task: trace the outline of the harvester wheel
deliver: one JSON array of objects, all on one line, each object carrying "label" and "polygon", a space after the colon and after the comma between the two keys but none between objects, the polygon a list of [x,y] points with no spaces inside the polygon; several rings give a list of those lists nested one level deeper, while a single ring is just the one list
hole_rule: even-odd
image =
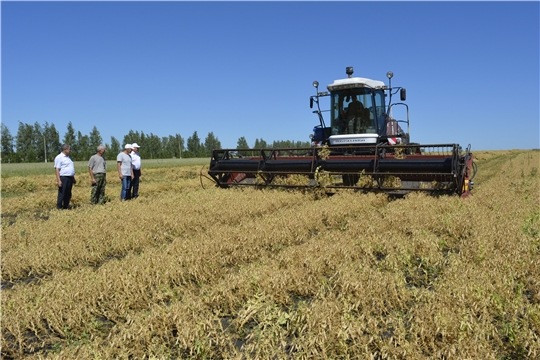
[{"label": "harvester wheel", "polygon": [[204,189],[205,189],[204,183],[203,182],[203,178],[205,178],[209,180],[215,185],[215,183],[213,179],[206,175],[206,171],[204,171],[206,167],[204,164],[200,171],[199,175],[201,187]]}]

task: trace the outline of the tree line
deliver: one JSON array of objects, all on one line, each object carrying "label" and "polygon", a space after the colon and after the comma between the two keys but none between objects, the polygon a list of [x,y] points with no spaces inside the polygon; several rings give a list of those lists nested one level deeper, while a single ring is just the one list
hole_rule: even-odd
[{"label": "tree line", "polygon": [[[123,138],[121,142],[112,135],[109,143],[104,143],[99,131],[95,125],[88,135],[75,130],[72,123],[68,123],[66,131],[62,139],[54,124],[46,122],[42,125],[37,122],[32,125],[20,122],[15,136],[3,122],[1,128],[1,163],[22,162],[30,163],[39,162],[52,162],[56,156],[60,153],[62,144],[70,144],[72,148],[71,157],[74,161],[86,161],[95,153],[98,145],[102,144],[106,146],[105,159],[110,160],[115,160],[118,153],[123,150],[123,144],[135,142],[141,146],[140,153],[143,158],[156,159],[210,157],[213,149],[222,149],[220,140],[210,131],[204,140],[199,137],[196,131],[186,140],[179,134],[160,137],[152,133],[148,134],[142,132],[130,130]],[[310,142],[292,141],[274,141],[271,145],[262,139],[256,139],[254,145],[250,147],[245,137],[241,136],[237,142],[237,149],[262,148],[291,148],[310,147]]]}]

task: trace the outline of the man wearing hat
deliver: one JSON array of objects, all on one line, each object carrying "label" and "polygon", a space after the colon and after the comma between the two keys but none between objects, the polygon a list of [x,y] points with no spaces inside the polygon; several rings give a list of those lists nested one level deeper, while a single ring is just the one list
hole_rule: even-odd
[{"label": "man wearing hat", "polygon": [[132,143],[132,151],[131,155],[133,172],[134,177],[133,178],[131,186],[131,198],[136,198],[139,196],[138,191],[139,185],[139,181],[141,174],[141,158],[139,154],[139,150],[140,146],[136,143]]},{"label": "man wearing hat", "polygon": [[132,152],[132,144],[126,144],[123,151],[118,154],[117,159],[117,165],[119,176],[122,182],[121,200],[130,200],[130,194],[131,182],[133,178],[133,171],[130,153]]}]

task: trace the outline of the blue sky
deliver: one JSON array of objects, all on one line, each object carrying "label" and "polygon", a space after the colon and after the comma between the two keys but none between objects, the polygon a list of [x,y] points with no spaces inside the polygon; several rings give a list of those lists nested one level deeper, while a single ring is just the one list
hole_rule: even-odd
[{"label": "blue sky", "polygon": [[539,80],[539,2],[307,2],[132,2],[19,2],[1,1],[2,121],[15,137],[19,122],[30,124],[54,123],[62,138],[70,120],[76,130],[88,135],[95,124],[107,144],[113,136],[120,141],[130,130],[163,136],[179,134],[186,139],[196,131],[202,140],[212,131],[224,148],[234,148],[243,135],[252,146],[256,139],[306,141],[318,121],[309,107],[309,97],[314,94],[313,81],[318,80],[323,91],[334,79],[345,78],[345,67],[354,66],[356,76],[386,81],[386,71],[394,71],[392,85],[406,87],[411,123],[411,141],[425,144],[456,143],[478,150],[539,148],[540,129]]}]

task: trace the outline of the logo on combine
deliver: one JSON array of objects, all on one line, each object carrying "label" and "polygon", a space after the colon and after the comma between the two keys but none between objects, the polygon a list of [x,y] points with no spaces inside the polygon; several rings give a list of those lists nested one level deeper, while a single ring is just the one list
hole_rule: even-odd
[{"label": "logo on combine", "polygon": [[362,138],[357,138],[353,139],[337,139],[333,141],[336,143],[361,143],[366,142],[366,139]]}]

